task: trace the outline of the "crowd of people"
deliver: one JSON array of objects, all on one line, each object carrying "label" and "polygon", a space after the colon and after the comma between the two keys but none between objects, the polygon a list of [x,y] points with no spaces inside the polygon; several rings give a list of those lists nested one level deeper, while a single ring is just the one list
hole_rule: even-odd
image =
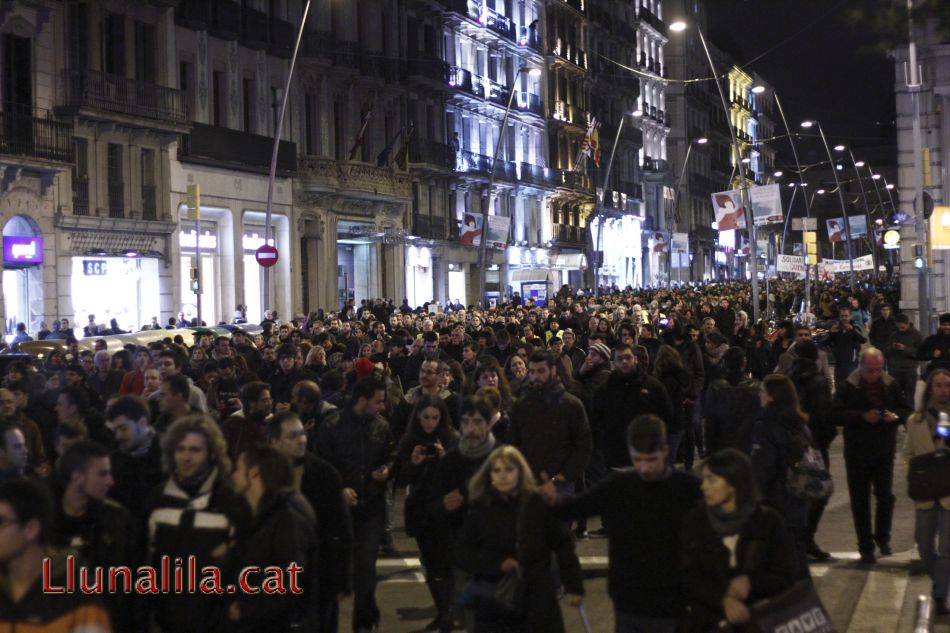
[{"label": "crowd of people", "polygon": [[[215,336],[205,330],[111,353],[103,340],[87,353],[70,344],[39,359],[9,363],[0,393],[0,625],[56,622],[62,631],[339,631],[339,602],[352,595],[354,633],[380,630],[376,561],[393,550],[394,517],[403,515],[406,534],[415,539],[436,614],[427,631],[556,633],[564,630],[558,601],[580,606],[585,592],[575,542],[597,536],[608,538],[608,586],[617,632],[742,631],[753,604],[809,578],[809,562],[830,559],[815,540],[827,496],[804,494],[789,475],[810,449],[829,465],[829,447],[841,429],[850,501],[861,564],[889,555],[898,426],[906,424],[909,457],[945,447],[934,431],[941,414],[950,413],[950,314],[941,316],[939,333],[923,337],[897,309],[897,285],[884,277],[863,279],[855,293],[840,283],[824,283],[813,292],[812,315],[802,319],[802,282],[775,280],[760,301],[788,319],[752,322],[750,285],[738,282],[590,294],[562,288],[547,306],[514,300],[488,309],[426,306],[415,310],[378,300],[285,323],[268,317],[261,333]],[[946,614],[950,563],[950,497],[917,504],[917,543],[932,580],[938,613]],[[108,569],[178,568],[177,584],[194,569],[206,591],[144,590],[136,581],[115,591],[43,593],[48,586],[65,587],[70,573],[93,588],[111,579]],[[514,577],[524,593],[520,608],[502,608],[496,592]],[[587,519],[599,515],[602,527],[588,531]]]}]

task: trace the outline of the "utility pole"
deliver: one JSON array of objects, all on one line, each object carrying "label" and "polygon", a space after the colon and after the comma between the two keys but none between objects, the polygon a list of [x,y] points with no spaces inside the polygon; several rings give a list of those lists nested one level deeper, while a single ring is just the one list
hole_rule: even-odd
[{"label": "utility pole", "polygon": [[918,328],[923,337],[929,335],[931,331],[930,277],[927,220],[925,215],[923,190],[922,137],[920,118],[920,96],[921,84],[918,67],[913,16],[913,0],[907,0],[909,37],[909,57],[907,75],[907,84],[912,104],[912,132],[914,163],[913,173],[915,194],[915,264],[918,268]]}]

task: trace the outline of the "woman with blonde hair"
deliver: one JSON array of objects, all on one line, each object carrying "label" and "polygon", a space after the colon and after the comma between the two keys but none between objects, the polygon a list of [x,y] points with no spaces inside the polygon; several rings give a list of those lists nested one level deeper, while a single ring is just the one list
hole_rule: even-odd
[{"label": "woman with blonde hair", "polygon": [[[457,566],[471,576],[470,584],[499,583],[506,574],[517,573],[524,589],[524,608],[518,613],[503,613],[483,608],[475,609],[473,631],[479,633],[565,633],[551,568],[551,553],[556,554],[567,603],[575,607],[582,602],[583,588],[579,563],[567,525],[549,512],[537,490],[533,473],[519,450],[511,446],[502,446],[491,453],[469,484],[469,511],[456,544],[455,559]],[[469,592],[463,592],[463,603]]]}]

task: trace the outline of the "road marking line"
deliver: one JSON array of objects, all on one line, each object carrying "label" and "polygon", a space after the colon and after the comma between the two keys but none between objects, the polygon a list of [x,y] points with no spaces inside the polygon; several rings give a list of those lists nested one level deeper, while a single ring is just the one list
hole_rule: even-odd
[{"label": "road marking line", "polygon": [[846,633],[892,633],[897,630],[909,578],[907,572],[870,571],[866,583],[853,613]]}]

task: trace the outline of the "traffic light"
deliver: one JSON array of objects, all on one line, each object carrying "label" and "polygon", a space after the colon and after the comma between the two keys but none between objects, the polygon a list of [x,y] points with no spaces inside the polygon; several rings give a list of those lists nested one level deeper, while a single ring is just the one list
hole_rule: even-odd
[{"label": "traffic light", "polygon": [[199,269],[193,266],[190,270],[190,286],[193,293],[201,294]]},{"label": "traffic light", "polygon": [[196,221],[200,219],[200,186],[197,184],[187,185],[187,195],[186,199],[187,213],[187,219]]}]

